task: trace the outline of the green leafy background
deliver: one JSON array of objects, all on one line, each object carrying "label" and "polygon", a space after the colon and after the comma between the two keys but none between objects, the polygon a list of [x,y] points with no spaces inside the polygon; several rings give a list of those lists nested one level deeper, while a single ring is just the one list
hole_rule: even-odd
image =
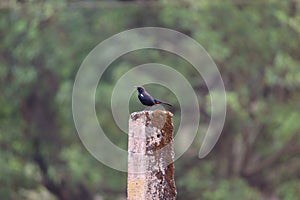
[{"label": "green leafy background", "polygon": [[[227,92],[227,117],[221,137],[214,149],[206,158],[199,160],[198,153],[202,133],[200,128],[197,139],[185,154],[175,162],[175,175],[178,194],[177,199],[230,200],[234,199],[261,200],[298,200],[300,192],[300,122],[300,6],[298,1],[292,0],[279,1],[273,0],[260,1],[206,0],[95,1],[59,0],[5,0],[0,3],[0,199],[11,200],[23,199],[28,200],[75,200],[126,199],[126,173],[116,171],[103,165],[92,157],[83,146],[78,137],[73,122],[71,108],[71,94],[75,75],[82,61],[97,44],[116,33],[129,29],[146,26],[157,26],[169,28],[185,33],[199,42],[213,58],[221,73]],[[102,87],[98,89],[96,97],[96,108],[100,110],[99,121],[113,142],[122,148],[127,149],[127,137],[115,124],[112,117],[109,100],[115,83],[122,75],[136,65],[154,61],[174,67],[189,80],[197,93],[202,117],[199,127],[206,126],[210,116],[209,94],[203,80],[186,61],[165,52],[153,50],[142,50],[123,56],[111,65],[100,82]],[[150,92],[174,104],[174,122],[177,128],[180,117],[180,108],[174,94],[159,85],[148,85]],[[130,110],[135,111],[143,109],[134,95],[130,103]]]}]

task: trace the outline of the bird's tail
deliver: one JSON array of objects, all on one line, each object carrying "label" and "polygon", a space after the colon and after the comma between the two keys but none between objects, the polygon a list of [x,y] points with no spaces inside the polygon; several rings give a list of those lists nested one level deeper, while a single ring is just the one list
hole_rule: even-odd
[{"label": "bird's tail", "polygon": [[172,105],[166,102],[165,102],[158,100],[155,99],[154,102],[155,100],[155,104],[162,104],[167,105],[172,107]]}]

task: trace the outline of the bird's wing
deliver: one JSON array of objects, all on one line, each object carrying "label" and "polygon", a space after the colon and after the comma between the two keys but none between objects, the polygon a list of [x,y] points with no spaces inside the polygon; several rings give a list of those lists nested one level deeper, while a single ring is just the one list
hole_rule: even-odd
[{"label": "bird's wing", "polygon": [[148,96],[149,96],[150,99],[154,102],[155,102],[155,99],[146,91],[144,91],[144,94]]}]

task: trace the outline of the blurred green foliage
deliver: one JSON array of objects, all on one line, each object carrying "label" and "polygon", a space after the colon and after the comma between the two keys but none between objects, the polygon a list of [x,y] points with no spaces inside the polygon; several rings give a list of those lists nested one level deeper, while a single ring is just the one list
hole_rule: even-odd
[{"label": "blurred green foliage", "polygon": [[[106,199],[123,199],[126,195],[126,174],[111,169],[96,161],[85,149],[77,136],[72,117],[71,106],[71,96],[74,79],[81,63],[90,51],[100,42],[114,34],[127,29],[144,26],[161,26],[177,30],[192,37],[200,43],[212,57],[218,66],[221,73],[227,90],[228,110],[225,126],[221,138],[209,156],[202,160],[197,158],[200,136],[191,147],[176,163],[176,180],[179,199],[225,200],[230,199],[274,199],[293,200],[299,199],[300,137],[300,111],[300,21],[299,2],[294,0],[278,1],[271,0],[263,1],[180,0],[134,1],[91,1],[21,0],[19,1],[4,1],[0,3],[0,163],[0,198],[8,200],[23,199],[39,199],[60,200],[92,199],[99,197]],[[156,62],[172,66],[186,77],[198,93],[202,117],[200,128],[208,124],[210,110],[209,95],[203,80],[187,62],[171,54],[154,50],[144,50],[123,56],[111,65],[100,82],[102,87],[98,89],[96,97],[100,124],[111,133],[108,137],[121,148],[126,149],[127,138],[114,123],[110,109],[110,98],[115,82],[133,66],[149,62]],[[175,96],[156,85],[148,85],[156,88],[154,96],[163,96],[165,100],[177,105]],[[133,96],[129,105],[132,112],[143,108]],[[180,114],[179,106],[175,106],[175,125],[178,126]]]}]

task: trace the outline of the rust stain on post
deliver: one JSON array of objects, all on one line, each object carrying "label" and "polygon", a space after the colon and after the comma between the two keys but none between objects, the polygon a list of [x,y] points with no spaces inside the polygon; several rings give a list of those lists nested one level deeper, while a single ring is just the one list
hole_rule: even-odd
[{"label": "rust stain on post", "polygon": [[173,162],[174,158],[173,139],[173,131],[174,127],[172,121],[173,113],[166,111],[157,110],[155,111],[149,111],[135,112],[130,115],[129,126],[128,157],[128,183],[127,190],[128,200],[175,200],[177,195],[174,177],[174,166]]}]

